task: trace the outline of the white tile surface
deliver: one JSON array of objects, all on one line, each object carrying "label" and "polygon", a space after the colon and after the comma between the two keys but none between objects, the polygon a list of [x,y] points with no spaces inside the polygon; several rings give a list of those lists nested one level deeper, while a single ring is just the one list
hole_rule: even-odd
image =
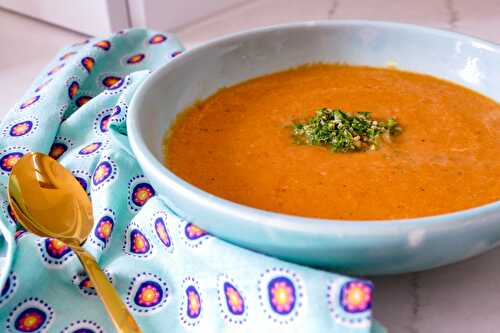
[{"label": "white tile surface", "polygon": [[44,24],[34,20],[5,11],[0,10],[0,120],[5,115],[9,108],[15,104],[24,93],[40,70],[48,63],[63,46],[71,44],[84,38],[82,35],[59,28],[48,24]]},{"label": "white tile surface", "polygon": [[92,0],[78,1],[56,0],[45,1],[33,0],[0,0],[0,7],[27,15],[45,21],[80,32],[90,34],[108,34],[112,32],[129,27],[129,20],[126,0]]},{"label": "white tile surface", "polygon": [[333,15],[334,19],[365,19],[391,21],[419,24],[440,28],[448,28],[447,19],[448,21],[448,12],[444,1],[426,1],[392,0],[336,0],[336,9]]},{"label": "white tile surface", "polygon": [[181,39],[188,47],[196,45],[208,40],[228,34],[263,26],[283,23],[295,21],[314,20],[323,20],[328,19],[329,12],[332,8],[333,4],[331,0],[256,0],[248,1],[243,5],[230,11],[225,11],[218,14],[196,24],[193,24],[177,31],[178,35]]},{"label": "white tile surface", "polygon": [[[446,332],[465,333],[473,332],[486,333],[500,332],[500,248],[481,256],[461,263],[426,272],[396,276],[375,278],[376,289],[375,300],[375,316],[393,332],[414,333]],[[226,34],[266,25],[303,20],[330,19],[370,19],[406,22],[454,30],[474,35],[500,44],[500,0],[314,0],[253,0],[176,31],[188,48]],[[35,75],[56,52],[61,46],[82,39],[80,35],[11,14],[0,10],[0,44],[2,48],[0,54],[0,117],[14,104]]]},{"label": "white tile surface", "polygon": [[447,2],[452,4],[456,14],[455,21],[452,28],[457,31],[477,36],[495,42],[500,43],[500,0],[448,0]]}]

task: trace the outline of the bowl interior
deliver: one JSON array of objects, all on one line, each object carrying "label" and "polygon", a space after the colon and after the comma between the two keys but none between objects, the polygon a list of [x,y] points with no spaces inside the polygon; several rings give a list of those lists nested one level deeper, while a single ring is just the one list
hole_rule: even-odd
[{"label": "bowl interior", "polygon": [[149,89],[145,92],[143,109],[148,115],[135,120],[147,146],[159,161],[163,161],[161,139],[178,112],[200,99],[206,98],[222,87],[229,86],[254,77],[282,70],[305,63],[330,62],[384,67],[395,66],[399,69],[428,74],[461,84],[498,101],[500,97],[498,82],[500,75],[500,51],[491,44],[461,35],[420,27],[386,23],[364,22],[343,22],[335,24],[321,23],[302,24],[270,28],[256,32],[242,33],[189,51],[154,74],[149,83]]}]

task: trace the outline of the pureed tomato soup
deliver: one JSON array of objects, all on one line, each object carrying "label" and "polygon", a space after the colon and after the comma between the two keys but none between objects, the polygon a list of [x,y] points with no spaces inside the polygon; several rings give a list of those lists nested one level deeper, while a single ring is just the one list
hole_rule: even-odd
[{"label": "pureed tomato soup", "polygon": [[[317,64],[300,67],[256,78],[219,91],[182,112],[164,139],[165,163],[170,170],[188,182],[208,192],[235,202],[265,210],[309,217],[352,220],[374,220],[419,217],[457,211],[496,201],[500,199],[500,104],[464,87],[429,76],[391,69],[339,65]],[[291,126],[311,117],[322,107],[339,109],[353,114],[366,111],[375,119],[395,118],[402,129],[401,133],[375,150],[356,152],[334,152],[328,147],[294,143]]]}]

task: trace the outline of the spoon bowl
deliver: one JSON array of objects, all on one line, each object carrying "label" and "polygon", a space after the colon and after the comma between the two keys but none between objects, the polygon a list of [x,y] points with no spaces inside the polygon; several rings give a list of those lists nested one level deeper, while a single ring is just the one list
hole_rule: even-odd
[{"label": "spoon bowl", "polygon": [[9,198],[13,210],[23,226],[29,231],[40,236],[56,238],[70,245],[76,244],[80,245],[86,240],[93,226],[92,207],[87,194],[72,174],[60,164],[48,156],[40,153],[29,153],[18,161],[9,179]]}]

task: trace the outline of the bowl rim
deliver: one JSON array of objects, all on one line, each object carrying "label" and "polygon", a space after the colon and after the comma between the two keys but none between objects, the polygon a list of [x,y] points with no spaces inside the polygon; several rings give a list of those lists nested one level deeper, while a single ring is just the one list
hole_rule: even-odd
[{"label": "bowl rim", "polygon": [[269,211],[241,204],[228,200],[205,191],[187,182],[172,172],[150,151],[138,126],[138,119],[141,115],[140,110],[148,90],[154,85],[156,81],[177,64],[189,61],[192,56],[201,50],[236,41],[256,35],[281,30],[291,30],[296,29],[347,26],[402,29],[411,30],[431,35],[457,39],[470,43],[477,47],[496,53],[500,56],[500,46],[485,40],[465,34],[411,24],[384,21],[364,20],[320,20],[318,21],[303,21],[267,26],[230,34],[209,40],[186,51],[180,56],[163,65],[152,73],[140,84],[131,101],[127,118],[127,129],[129,140],[132,150],[138,159],[150,167],[158,181],[165,184],[174,191],[180,192],[202,206],[206,206],[219,213],[236,217],[264,226],[309,233],[352,233],[358,235],[360,230],[369,230],[370,235],[379,232],[384,234],[393,233],[398,234],[402,229],[412,230],[431,225],[443,230],[461,226],[474,217],[491,214],[500,211],[500,200],[472,208],[448,213],[412,218],[369,220],[348,220],[307,217]]}]

